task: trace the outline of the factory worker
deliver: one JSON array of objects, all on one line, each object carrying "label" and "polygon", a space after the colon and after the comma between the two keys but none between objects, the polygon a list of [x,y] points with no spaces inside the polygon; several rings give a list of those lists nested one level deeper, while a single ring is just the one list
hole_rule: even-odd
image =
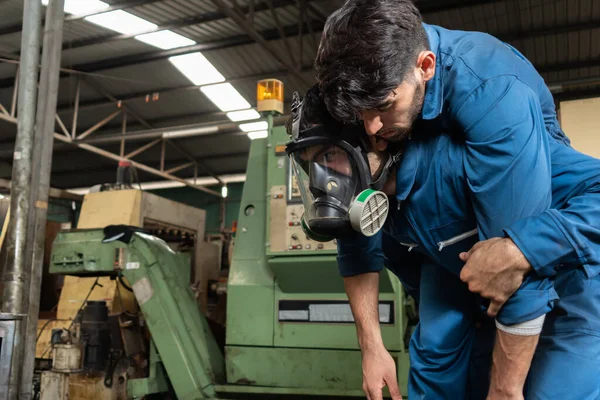
[{"label": "factory worker", "polygon": [[[525,240],[537,266],[547,277],[531,271],[521,287],[502,308],[494,321],[486,315],[480,296],[471,292],[459,276],[465,263],[458,257],[470,250],[475,254],[490,252],[480,244],[508,239],[475,242],[491,237],[479,234],[481,229],[494,229],[495,222],[480,218],[467,179],[468,145],[444,133],[434,135],[424,128],[420,136],[390,144],[391,156],[382,163],[375,162],[372,156],[375,150],[361,126],[337,123],[327,116],[315,86],[302,101],[294,102],[294,119],[288,128],[292,138],[287,147],[305,206],[304,228],[314,238],[324,240],[338,238],[338,261],[355,317],[362,351],[365,383],[373,373],[379,375],[377,389],[364,388],[374,400],[382,394],[376,390],[387,384],[394,394],[397,390],[395,366],[380,340],[377,311],[377,273],[385,266],[398,276],[407,290],[418,302],[420,321],[410,343],[409,395],[425,399],[485,399],[489,388],[490,358],[496,326],[501,328],[500,332],[526,341],[519,351],[535,350],[539,329],[529,322],[542,320],[544,326],[525,389],[528,399],[546,399],[560,394],[566,398],[596,398],[600,393],[597,377],[600,367],[600,348],[596,334],[600,324],[600,282],[597,273],[600,208],[600,161],[584,155],[538,131],[532,130],[515,161],[515,167],[528,172],[519,175],[524,186],[518,184],[502,189],[499,195],[512,199],[512,206],[506,205],[494,215],[499,221],[514,213],[525,216],[504,227],[498,236],[515,238],[514,250]],[[551,255],[557,233],[575,240],[574,253],[559,266]],[[510,378],[514,370],[503,370],[511,354],[506,354],[496,349],[490,399],[497,399],[494,378]],[[544,221],[548,212],[562,225],[549,225]],[[357,209],[367,219],[357,222],[351,216]],[[507,251],[505,262],[520,258]],[[523,398],[521,387],[518,394],[499,398]],[[528,362],[515,367],[525,369],[525,377],[530,366]],[[372,207],[365,213],[364,200]],[[576,368],[564,369],[570,363],[575,363]]]},{"label": "factory worker", "polygon": [[[481,390],[470,380],[473,344],[478,342],[476,302],[487,307],[498,328],[488,398],[548,398],[560,397],[584,399],[600,397],[598,374],[600,357],[599,252],[598,162],[571,149],[557,122],[552,96],[532,65],[514,49],[488,35],[447,30],[424,24],[411,2],[397,0],[349,1],[328,19],[316,62],[317,76],[327,108],[338,121],[361,121],[373,147],[369,149],[348,123],[338,137],[319,138],[318,126],[306,132],[309,146],[333,146],[337,153],[302,150],[300,134],[289,154],[305,175],[305,225],[324,237],[330,227],[338,239],[339,263],[355,317],[363,356],[364,387],[370,398],[379,399],[381,386],[388,385],[396,393],[393,361],[381,343],[377,315],[377,275],[381,267],[404,270],[419,268],[418,288],[420,321],[410,344],[411,366],[408,395],[424,399],[479,398]],[[388,192],[378,176],[364,176],[365,164],[373,163],[365,150],[384,153],[382,175],[395,168],[395,188]],[[347,157],[356,186],[352,197],[340,183],[344,175],[329,163]],[[493,301],[488,305],[467,289]],[[381,203],[382,189],[390,204]],[[378,230],[382,218],[386,220],[383,231]],[[340,234],[343,219],[348,230]],[[485,355],[485,346],[474,351]]]}]

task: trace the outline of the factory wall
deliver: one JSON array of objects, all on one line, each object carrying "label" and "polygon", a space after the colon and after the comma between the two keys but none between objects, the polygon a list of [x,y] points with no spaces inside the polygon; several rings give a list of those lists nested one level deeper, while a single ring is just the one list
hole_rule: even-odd
[{"label": "factory wall", "polygon": [[600,117],[600,98],[592,98],[586,99],[560,102],[560,116],[561,126],[571,141],[572,147],[581,152],[600,159],[600,139],[599,135]]},{"label": "factory wall", "polygon": [[[187,187],[175,188],[155,190],[150,191],[150,192],[163,197],[199,208],[203,209],[207,212],[206,229],[206,234],[218,234],[220,230],[220,205],[221,199],[215,196]],[[232,183],[228,185],[228,196],[225,200],[225,229],[231,229],[233,221],[237,221],[241,202],[243,187],[244,183]],[[220,186],[214,186],[209,188],[218,192],[222,191]]]}]

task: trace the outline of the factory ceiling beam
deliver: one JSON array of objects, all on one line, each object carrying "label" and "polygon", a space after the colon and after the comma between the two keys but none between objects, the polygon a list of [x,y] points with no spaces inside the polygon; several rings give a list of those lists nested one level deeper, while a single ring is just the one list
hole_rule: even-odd
[{"label": "factory ceiling beam", "polygon": [[[219,21],[230,18],[225,13],[218,11],[211,11],[193,16],[167,22],[159,26],[155,29],[138,32],[134,34],[110,34],[67,42],[63,43],[63,50],[69,50],[94,45],[107,43],[122,40],[129,39],[139,35],[164,30],[168,30],[179,29],[211,22]],[[295,4],[297,0],[273,0],[273,7],[278,8],[291,6]],[[254,13],[270,10],[267,2],[262,1],[254,5]],[[241,9],[246,14],[250,12],[250,7],[246,6]]]},{"label": "factory ceiling beam", "polygon": [[[248,151],[243,152],[239,152],[215,154],[204,156],[196,157],[197,161],[204,163],[215,160],[219,160],[235,158],[248,158]],[[93,168],[88,168],[76,171],[77,172],[94,173],[110,173],[114,172],[114,164],[103,163]],[[189,166],[186,165],[187,157],[178,157],[166,160],[169,165],[174,167],[170,169],[182,167],[185,165],[190,168],[194,163],[188,162]],[[52,176],[66,176],[75,172],[71,166],[66,169],[57,169],[53,166]],[[70,157],[71,153],[79,152],[81,151],[76,148],[71,147],[71,149],[60,154],[67,159]],[[166,173],[174,173],[167,170]],[[1,185],[2,180],[0,178],[0,189]]]},{"label": "factory ceiling beam", "polygon": [[[95,62],[76,65],[61,74],[62,77],[77,74],[85,75],[87,73],[93,73],[118,68],[137,65],[149,62],[163,60],[167,59],[173,56],[182,55],[202,51],[216,50],[255,43],[254,40],[246,35],[241,35],[210,42],[206,42],[168,50],[162,50],[118,57]],[[258,32],[267,42],[281,39],[278,29],[274,28]],[[298,24],[288,26],[284,27],[285,33],[290,36],[296,36],[299,31]],[[7,78],[0,80],[0,88],[12,87],[14,83],[14,78]],[[312,29],[320,32],[323,28],[323,22],[316,21],[312,21]]]},{"label": "factory ceiling beam", "polygon": [[[200,85],[183,85],[174,87],[167,87],[139,92],[134,93],[124,96],[119,97],[118,100],[123,104],[130,102],[141,100],[145,100],[149,96],[156,94],[160,96],[183,91],[199,90],[202,86]],[[246,81],[257,81],[262,79],[283,77],[289,74],[287,70],[280,69],[274,71],[258,74],[249,75],[231,78],[221,82],[235,84]],[[102,100],[94,100],[86,102],[80,102],[78,108],[79,110],[90,109],[105,107],[115,104],[112,100]],[[70,102],[59,106],[58,112],[73,112],[73,103]],[[312,65],[300,68],[302,72],[309,72],[313,70]]]},{"label": "factory ceiling beam", "polygon": [[600,20],[598,20],[589,22],[573,24],[564,24],[548,28],[538,29],[526,31],[512,32],[495,36],[504,41],[509,41],[524,40],[547,36],[558,34],[562,34],[600,28]]},{"label": "factory ceiling beam", "polygon": [[[168,143],[195,163],[196,167],[199,166],[209,173],[219,182],[224,184],[220,177],[212,172],[209,168],[202,164],[197,162],[197,160],[185,150],[168,140],[165,133],[152,142],[124,156],[123,157],[125,141],[129,138],[126,131],[126,119],[123,119],[123,131],[119,136],[119,141],[121,144],[120,158],[130,159],[153,146],[157,143],[162,143],[161,153],[160,172],[164,174],[165,148],[165,143]],[[97,128],[102,126],[111,120],[115,116],[119,114],[121,110],[120,109],[96,124],[81,135],[76,138],[78,143]],[[113,102],[118,105],[119,100],[105,90],[100,86],[92,82],[86,78],[82,78],[82,80]],[[126,106],[120,105],[124,112],[131,115],[145,127],[152,130],[152,126],[148,122],[139,116]],[[103,155],[100,151],[105,151],[97,148],[88,148],[87,150]],[[85,148],[80,146],[78,147]]]},{"label": "factory ceiling beam", "polygon": [[462,8],[491,4],[501,2],[505,0],[422,0],[420,1],[416,1],[416,5],[419,10],[422,14],[438,12],[445,11]]},{"label": "factory ceiling beam", "polygon": [[207,188],[190,183],[178,177],[159,170],[146,165],[118,155],[91,145],[83,143],[76,143],[71,140],[73,139],[68,138],[63,135],[54,133],[55,140],[56,139],[78,147],[82,149],[96,154],[106,158],[112,159],[116,161],[123,161],[128,162],[137,169],[144,171],[171,181],[177,181],[198,190],[203,191],[214,196],[221,197],[221,194],[217,192]]},{"label": "factory ceiling beam", "polygon": [[553,72],[557,72],[573,70],[581,68],[585,68],[594,67],[600,66],[600,57],[587,60],[553,64],[537,66],[537,69],[540,74]]},{"label": "factory ceiling beam", "polygon": [[[64,21],[66,23],[73,21],[80,20],[89,16],[90,16],[110,11],[123,10],[128,9],[139,6],[146,5],[162,1],[163,0],[125,0],[116,2],[107,8],[97,11],[89,13],[84,14],[74,15],[65,16]],[[21,32],[22,27],[21,23],[16,24],[0,28],[0,36],[12,34]]]}]

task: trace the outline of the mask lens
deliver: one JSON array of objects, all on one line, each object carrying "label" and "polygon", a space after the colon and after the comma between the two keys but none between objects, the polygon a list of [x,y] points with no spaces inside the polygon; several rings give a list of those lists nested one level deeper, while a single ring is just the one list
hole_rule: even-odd
[{"label": "mask lens", "polygon": [[291,161],[293,170],[304,206],[305,212],[305,221],[311,230],[318,234],[337,236],[350,227],[348,212],[353,199],[357,194],[357,190],[359,183],[355,165],[351,157],[343,148],[331,143],[322,143],[299,149],[291,155]]}]

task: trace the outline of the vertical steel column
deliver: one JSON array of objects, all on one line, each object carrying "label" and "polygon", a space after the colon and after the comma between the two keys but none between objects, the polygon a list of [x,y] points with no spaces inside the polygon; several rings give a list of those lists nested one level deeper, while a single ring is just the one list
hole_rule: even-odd
[{"label": "vertical steel column", "polygon": [[62,46],[64,13],[64,0],[50,0],[46,12],[42,58],[33,156],[31,203],[34,219],[30,221],[30,228],[33,234],[33,251],[30,272],[29,291],[23,359],[19,399],[30,399],[32,395],[32,384],[34,369],[38,319],[43,263],[50,180],[56,109],[57,103]]},{"label": "vertical steel column", "polygon": [[24,0],[23,24],[17,98],[18,110],[17,134],[14,152],[11,191],[11,220],[7,234],[6,245],[7,258],[1,275],[0,290],[1,294],[0,309],[6,330],[12,331],[11,346],[3,346],[0,362],[3,366],[0,378],[0,399],[18,399],[19,379],[21,370],[22,354],[19,350],[23,348],[25,338],[22,334],[25,320],[21,319],[27,311],[25,300],[28,287],[30,269],[27,264],[27,241],[28,217],[30,210],[30,189],[36,106],[41,23],[41,2],[37,0]]},{"label": "vertical steel column", "polygon": [[37,80],[39,57],[39,37],[41,21],[41,3],[36,0],[26,0],[24,6],[23,32],[21,46],[21,65],[19,79],[18,112],[17,134],[14,152],[11,193],[11,222],[7,235],[7,248],[8,260],[2,272],[1,283],[2,294],[0,309],[2,313],[19,314],[25,314],[26,310],[23,304],[25,265],[26,255],[25,250],[31,174],[31,163],[35,121],[35,115],[37,91]]}]

